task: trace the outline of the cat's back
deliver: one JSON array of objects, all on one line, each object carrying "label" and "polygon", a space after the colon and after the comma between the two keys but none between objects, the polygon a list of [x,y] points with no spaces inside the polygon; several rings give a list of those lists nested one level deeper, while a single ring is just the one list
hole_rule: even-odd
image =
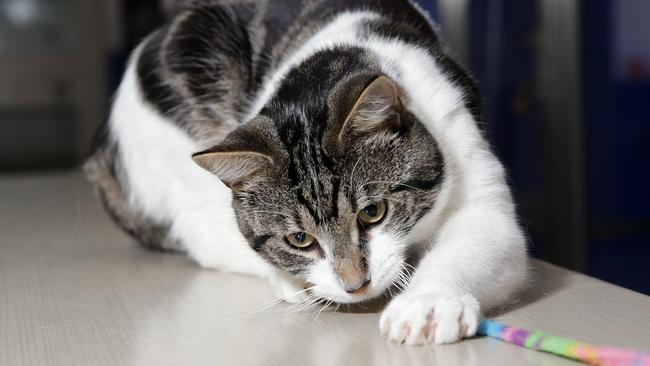
[{"label": "cat's back", "polygon": [[95,150],[85,167],[88,177],[96,186],[104,204],[117,223],[141,242],[151,246],[175,249],[181,247],[196,259],[211,258],[202,265],[228,268],[228,263],[217,263],[219,258],[211,240],[218,237],[234,246],[226,252],[237,252],[246,246],[232,215],[230,190],[216,183],[214,177],[194,164],[190,157],[194,153],[217,143],[247,120],[259,103],[264,103],[267,89],[273,92],[272,79],[293,55],[318,38],[328,38],[310,51],[346,37],[352,39],[347,46],[360,48],[366,40],[375,36],[426,46],[435,52],[437,40],[429,20],[408,0],[312,0],[215,1],[199,0],[186,5],[165,25],[145,39],[135,51],[115,100],[110,120],[97,137]]},{"label": "cat's back", "polygon": [[265,83],[291,55],[340,15],[344,13],[367,11],[382,15],[379,19],[364,23],[361,31],[420,44],[437,42],[435,33],[425,16],[408,0],[222,0],[189,1],[179,9],[171,21],[146,39],[137,53],[136,72],[144,99],[164,116],[173,121],[197,140],[214,140],[235,128],[249,116],[253,100]]}]

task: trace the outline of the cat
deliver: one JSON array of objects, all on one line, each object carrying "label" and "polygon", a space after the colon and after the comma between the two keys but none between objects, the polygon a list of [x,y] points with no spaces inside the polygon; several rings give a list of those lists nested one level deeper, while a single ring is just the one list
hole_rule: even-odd
[{"label": "cat", "polygon": [[450,343],[474,335],[482,312],[511,301],[527,277],[526,245],[503,169],[482,135],[480,101],[474,82],[449,54],[428,15],[410,0],[319,0],[187,1],[168,24],[151,34],[134,51],[118,91],[107,124],[97,133],[94,150],[84,168],[111,217],[143,245],[164,250],[184,251],[201,266],[269,278],[274,294],[290,303],[318,299],[352,304],[377,297],[397,286],[403,289],[381,313],[379,329],[389,340],[409,345]]}]

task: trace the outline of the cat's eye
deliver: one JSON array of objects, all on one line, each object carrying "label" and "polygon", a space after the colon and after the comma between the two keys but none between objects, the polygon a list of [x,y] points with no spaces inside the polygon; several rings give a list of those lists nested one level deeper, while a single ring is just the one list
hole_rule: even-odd
[{"label": "cat's eye", "polygon": [[384,217],[386,213],[386,205],[385,201],[380,201],[369,205],[360,210],[358,214],[358,218],[361,223],[366,225],[370,225],[375,224],[381,221]]},{"label": "cat's eye", "polygon": [[314,236],[310,234],[303,232],[298,232],[288,235],[286,238],[289,243],[295,247],[302,249],[306,248],[314,244],[316,240]]}]

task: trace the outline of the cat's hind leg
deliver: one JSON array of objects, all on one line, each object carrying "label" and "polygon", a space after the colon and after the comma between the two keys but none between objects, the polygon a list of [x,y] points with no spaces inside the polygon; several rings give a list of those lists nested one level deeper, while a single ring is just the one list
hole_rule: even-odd
[{"label": "cat's hind leg", "polygon": [[126,188],[119,177],[123,174],[117,151],[118,145],[104,139],[84,164],[84,171],[87,178],[94,186],[95,191],[109,215],[122,229],[146,248],[157,250],[172,251],[184,251],[180,241],[172,239],[169,233],[169,225],[164,223],[158,223],[130,206],[127,200],[125,192]]}]

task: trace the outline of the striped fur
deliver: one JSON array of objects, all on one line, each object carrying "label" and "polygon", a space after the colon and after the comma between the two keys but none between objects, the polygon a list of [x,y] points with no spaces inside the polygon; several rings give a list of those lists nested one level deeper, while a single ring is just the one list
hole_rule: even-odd
[{"label": "striped fur", "polygon": [[[388,327],[389,338],[399,340],[404,329],[440,303],[436,316],[460,319],[462,327],[438,326],[438,343],[453,341],[474,333],[479,301],[485,309],[506,301],[525,278],[525,246],[501,165],[491,153],[479,130],[480,102],[474,83],[442,46],[430,20],[408,0],[186,1],[169,23],[151,35],[135,51],[115,101],[110,120],[98,134],[97,147],[85,166],[88,176],[95,184],[107,210],[119,225],[145,245],[184,251],[203,266],[270,277],[285,299],[295,299],[295,292],[309,284],[314,295],[338,302],[357,302],[380,295],[403,276],[409,257],[417,268],[405,293],[393,301],[382,317],[382,328]],[[361,225],[356,216],[361,209],[378,201],[387,202],[387,216],[374,226]],[[290,246],[285,236],[302,230],[315,236],[319,243],[305,250]],[[409,335],[405,339],[408,344],[430,343],[428,333],[424,340]]]}]

